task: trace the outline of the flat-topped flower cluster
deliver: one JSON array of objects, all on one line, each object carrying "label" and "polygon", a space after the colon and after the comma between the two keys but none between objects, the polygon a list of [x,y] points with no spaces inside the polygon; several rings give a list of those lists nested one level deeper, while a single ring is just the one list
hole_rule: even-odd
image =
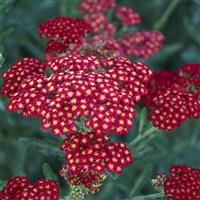
[{"label": "flat-topped flower cluster", "polygon": [[148,86],[148,93],[144,99],[144,105],[151,110],[149,116],[149,120],[151,120],[154,126],[164,130],[172,130],[177,127],[183,122],[190,118],[200,118],[200,99],[199,101],[200,89],[199,85],[200,83],[200,63],[194,64],[186,64],[179,68],[178,72],[167,70],[155,71]]}]

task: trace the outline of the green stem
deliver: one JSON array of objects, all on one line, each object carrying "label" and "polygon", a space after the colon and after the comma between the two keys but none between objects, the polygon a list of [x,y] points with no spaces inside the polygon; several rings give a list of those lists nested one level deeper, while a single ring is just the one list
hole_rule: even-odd
[{"label": "green stem", "polygon": [[147,200],[156,199],[160,199],[165,197],[165,194],[157,193],[155,194],[153,194],[141,196],[137,196],[127,199],[128,200]]},{"label": "green stem", "polygon": [[179,2],[179,0],[171,0],[171,2],[163,14],[160,18],[156,23],[154,26],[154,29],[162,29],[163,27],[167,22],[170,16],[176,8]]},{"label": "green stem", "polygon": [[152,127],[146,131],[142,134],[140,134],[133,140],[129,143],[130,146],[134,146],[138,143],[142,141],[144,139],[148,137],[153,133],[157,131],[158,131],[158,129],[154,127]]},{"label": "green stem", "polygon": [[147,109],[144,107],[141,112],[140,118],[139,131],[138,129],[139,133],[140,134],[141,134],[144,128],[147,116]]},{"label": "green stem", "polygon": [[131,197],[137,194],[143,186],[148,177],[151,175],[153,168],[152,164],[148,164],[148,166],[147,164],[142,172],[135,181],[135,183],[132,190],[131,191],[129,197]]}]

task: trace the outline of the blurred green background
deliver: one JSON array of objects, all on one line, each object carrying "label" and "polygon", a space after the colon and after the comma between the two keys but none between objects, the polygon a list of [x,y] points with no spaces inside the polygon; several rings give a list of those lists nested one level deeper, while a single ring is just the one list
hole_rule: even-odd
[{"label": "blurred green background", "polygon": [[[137,153],[133,148],[133,155],[135,159],[135,163],[127,167],[122,175],[116,177],[112,175],[107,179],[101,191],[87,199],[110,200],[119,200],[128,198],[131,192],[135,195],[140,195],[156,193],[151,184],[151,179],[160,171],[167,171],[171,164],[189,164],[195,167],[200,167],[200,159],[198,155],[200,148],[200,120],[189,120],[179,128],[172,132],[168,132],[157,133],[156,137],[149,138],[142,146],[137,148]],[[42,176],[42,166],[44,162],[48,162],[56,174],[61,167],[63,160],[63,154],[56,148],[60,142],[58,138],[51,136],[50,132],[45,132],[40,129],[40,123],[38,119],[26,118],[25,120],[19,113],[8,113],[5,108],[7,98],[0,96],[0,179],[5,180],[16,175],[27,175],[33,181]],[[6,60],[0,69],[0,73],[8,69],[10,65],[18,59],[27,56],[34,56],[44,59],[44,49],[45,43],[39,39],[37,32],[37,28],[40,23],[54,17],[61,15],[77,16],[80,15],[75,7],[76,0],[0,0],[0,50]],[[165,35],[166,39],[163,47],[161,51],[148,60],[142,60],[144,63],[149,64],[152,69],[171,69],[175,70],[185,63],[200,62],[200,0],[180,0],[167,17],[166,21],[160,25],[159,29]],[[134,29],[139,30],[146,29],[151,30],[158,26],[159,21],[165,13],[174,0],[117,0],[119,4],[126,5],[134,8],[141,15],[142,23]],[[138,133],[138,128],[140,116],[140,109],[138,106],[137,118],[131,131],[128,136],[113,136],[116,140],[129,141],[133,139]],[[59,178],[63,191],[66,192],[67,187],[62,179],[63,178]],[[0,80],[0,87],[2,84],[2,80]],[[144,123],[148,126],[148,122]]]}]

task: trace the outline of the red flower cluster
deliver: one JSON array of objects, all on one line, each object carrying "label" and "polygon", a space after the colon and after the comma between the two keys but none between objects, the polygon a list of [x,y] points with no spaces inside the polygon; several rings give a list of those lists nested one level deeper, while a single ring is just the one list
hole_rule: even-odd
[{"label": "red flower cluster", "polygon": [[88,132],[79,132],[81,133],[76,133],[69,135],[67,139],[64,140],[60,149],[66,152],[66,156],[67,164],[68,169],[66,175],[69,181],[76,185],[83,184],[87,187],[89,187],[98,180],[102,180],[98,177],[100,174],[100,177],[105,174],[105,170],[111,171],[117,173],[122,173],[122,168],[131,163],[132,161],[132,156],[130,150],[126,147],[124,143],[111,143],[109,138],[107,134],[102,133]]},{"label": "red flower cluster", "polygon": [[176,166],[172,166],[170,170],[170,173],[171,177],[167,177],[164,182],[164,189],[165,193],[167,196],[166,200],[199,200],[200,198],[200,169],[189,167],[191,166],[183,165],[178,165]]},{"label": "red flower cluster", "polygon": [[1,193],[2,197],[0,195],[0,200],[30,200],[28,199],[35,200],[58,200],[59,198],[59,188],[57,183],[53,180],[48,180],[42,179],[37,181],[33,184],[30,184],[28,178],[20,176],[16,176],[16,177],[10,179],[4,187]]},{"label": "red flower cluster", "polygon": [[153,55],[154,53],[159,51],[162,46],[162,43],[164,39],[164,37],[162,33],[157,31],[144,31],[140,32],[128,33],[119,38],[119,43],[121,46],[125,54],[129,56],[134,56],[142,58],[147,58]]},{"label": "red flower cluster", "polygon": [[33,76],[40,75],[44,74],[44,73],[46,66],[39,60],[35,58],[30,58],[32,57],[28,58],[24,58],[18,61],[14,64],[11,67],[8,71],[3,73],[2,76],[2,77],[4,81],[2,89],[2,94],[7,95],[5,96],[12,97],[17,91],[18,87],[23,81],[32,77]]},{"label": "red flower cluster", "polygon": [[[146,93],[145,86],[151,75],[151,70],[145,65],[141,63],[132,63],[128,60],[120,57],[111,59],[107,59],[100,61],[97,58],[89,56],[72,56],[54,58],[48,63],[53,73],[49,76],[40,73],[30,76],[17,86],[17,90],[11,95],[3,89],[4,93],[10,98],[10,102],[7,107],[9,111],[22,110],[23,116],[38,116],[42,119],[43,129],[49,129],[50,127],[55,135],[66,134],[77,131],[75,122],[84,115],[86,119],[85,123],[87,127],[91,127],[94,131],[101,132],[106,132],[111,131],[120,134],[127,133],[132,124],[135,114],[134,103],[134,99],[137,101]],[[28,64],[18,60],[17,70],[22,71],[27,68]],[[8,72],[4,73],[4,79],[9,78],[11,73],[15,73],[15,66]],[[101,67],[104,71],[93,72]],[[109,71],[105,71],[107,67]],[[42,68],[44,72],[45,67]]]},{"label": "red flower cluster", "polygon": [[50,39],[47,44],[46,51],[47,57],[57,56],[58,55],[62,53],[64,53],[68,50],[72,51],[72,49],[76,49],[82,42],[86,34],[89,30],[90,28],[88,24],[82,19],[78,18],[64,17],[56,17],[40,25],[38,31],[39,29],[39,34],[41,38],[50,38]]},{"label": "red flower cluster", "polygon": [[199,82],[200,78],[200,64],[187,64],[180,68],[178,72],[174,72],[169,70],[165,70],[154,72],[150,83],[148,86],[149,93],[144,97],[144,104],[152,111],[149,115],[149,118],[155,126],[161,129],[168,130],[172,130],[186,120],[190,118],[200,118]]},{"label": "red flower cluster", "polygon": [[113,143],[109,142],[109,138],[106,134],[102,133],[88,132],[83,132],[79,133],[70,134],[67,139],[64,140],[60,149],[66,152],[66,159],[69,167],[72,174],[80,174],[89,171],[93,171],[101,173],[105,173],[106,169],[113,172],[117,173],[121,173],[123,167],[132,162],[132,156],[130,150],[122,143]]},{"label": "red flower cluster", "polygon": [[80,5],[79,10],[82,12],[89,13],[104,12],[108,10],[109,8],[114,7],[115,7],[116,3],[115,4],[115,0],[82,0],[81,4]]},{"label": "red flower cluster", "polygon": [[[50,60],[51,58],[63,55],[75,54],[92,55],[99,56],[99,58],[107,58],[111,56],[113,57],[117,55],[121,56],[125,55],[146,58],[151,56],[161,48],[164,37],[159,31],[146,31],[124,34],[120,38],[116,36],[116,25],[110,23],[104,12],[111,7],[115,6],[115,0],[96,0],[92,1],[88,0],[83,0],[80,6],[81,10],[87,13],[83,19],[74,19],[70,17],[58,17],[41,24],[39,28],[39,33],[40,37],[50,38],[46,46],[46,60]],[[130,8],[122,6],[118,6],[115,13],[116,17],[121,20],[122,25],[132,25],[140,23],[140,16]],[[97,50],[96,43],[94,38],[98,38],[98,43],[104,44]],[[89,37],[85,38],[85,37],[89,30],[91,31]]]},{"label": "red flower cluster", "polygon": [[183,122],[190,118],[199,118],[200,116],[200,102],[197,95],[191,93],[187,93],[171,88],[162,94],[153,98],[153,100],[155,104],[153,110],[149,115],[148,117],[152,122],[155,127],[166,130],[172,130],[177,127]]},{"label": "red flower cluster", "polygon": [[118,6],[116,10],[116,17],[119,18],[123,25],[132,25],[139,24],[141,22],[140,15],[137,13],[131,8],[123,6]]},{"label": "red flower cluster", "polygon": [[79,44],[84,37],[87,32],[88,32],[89,28],[88,24],[83,20],[79,18],[63,17],[57,17],[52,19],[51,19],[46,22],[41,24],[39,27],[39,34],[41,38],[54,38],[54,40],[63,40],[61,41],[70,44],[72,43]]},{"label": "red flower cluster", "polygon": [[[155,53],[159,51],[162,46],[162,44],[164,37],[162,33],[157,31],[144,31],[132,33],[126,33],[120,37],[116,36],[115,31],[117,28],[120,33],[120,26],[116,28],[116,25],[110,23],[109,20],[104,12],[110,7],[105,5],[113,5],[108,1],[103,0],[99,1],[96,6],[94,1],[87,1],[83,0],[81,4],[82,8],[83,4],[86,9],[88,14],[84,17],[87,22],[92,28],[93,34],[101,34],[97,37],[101,38],[102,42],[109,39],[115,40],[115,43],[118,43],[119,49],[117,53],[120,55],[136,56],[142,58],[147,58],[151,56]],[[140,15],[131,8],[118,5],[114,13],[116,18],[120,19],[121,25],[124,26],[129,26],[141,23]],[[99,9],[97,8],[100,2],[104,2],[105,9]],[[90,42],[90,39],[87,41]],[[110,50],[112,51],[112,47]]]}]

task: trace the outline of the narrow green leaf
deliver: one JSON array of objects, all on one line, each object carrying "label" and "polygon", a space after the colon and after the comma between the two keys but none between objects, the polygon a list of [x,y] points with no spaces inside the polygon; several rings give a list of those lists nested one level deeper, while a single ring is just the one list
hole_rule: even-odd
[{"label": "narrow green leaf", "polygon": [[43,171],[43,175],[44,175],[46,179],[52,179],[57,181],[58,183],[58,178],[51,168],[49,164],[48,163],[44,163],[42,167]]},{"label": "narrow green leaf", "polygon": [[154,26],[155,29],[162,29],[168,21],[170,17],[177,7],[179,2],[181,1],[179,0],[171,0],[168,6],[165,11],[164,11],[162,15],[156,22]]},{"label": "narrow green leaf", "polygon": [[140,150],[137,150],[137,152],[134,148],[132,152],[133,154],[135,159],[137,159],[141,158],[145,155],[153,151],[154,149],[154,148],[150,146],[149,148],[147,145],[146,145],[144,149]]},{"label": "narrow green leaf", "polygon": [[44,141],[39,139],[29,138],[20,138],[19,140],[30,148],[31,148],[36,151],[38,151],[44,155],[47,156],[51,155],[54,156],[58,157],[58,158],[63,160],[64,158],[64,154],[58,149],[60,148],[57,148],[49,144]]},{"label": "narrow green leaf", "polygon": [[146,179],[147,181],[149,176],[150,178],[150,174],[151,176],[153,169],[153,165],[151,164],[150,164],[146,165],[146,166],[142,172],[135,181],[135,185],[134,183],[133,188],[131,191],[129,196],[132,197],[134,195],[138,194],[141,189],[145,183]]}]

